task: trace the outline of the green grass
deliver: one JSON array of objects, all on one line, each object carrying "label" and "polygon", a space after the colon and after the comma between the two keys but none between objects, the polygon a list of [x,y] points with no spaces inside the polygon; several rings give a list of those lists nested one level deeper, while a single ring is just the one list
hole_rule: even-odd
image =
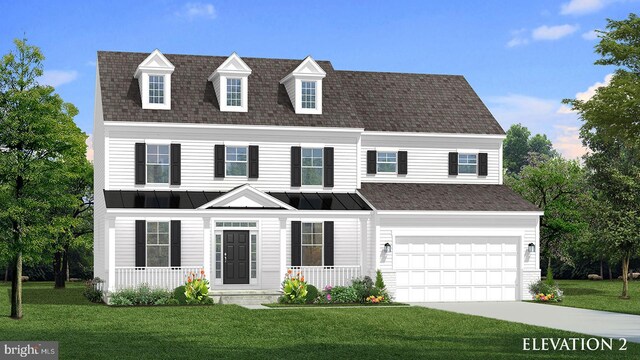
[{"label": "green grass", "polygon": [[[147,359],[284,358],[319,359],[357,358],[378,359],[398,358],[499,359],[527,359],[532,357],[546,359],[640,358],[640,344],[629,344],[627,351],[585,352],[522,352],[522,337],[590,337],[561,331],[416,307],[368,307],[333,309],[250,310],[230,305],[221,305],[197,307],[111,307],[87,302],[82,296],[81,284],[71,284],[67,290],[52,290],[52,283],[24,283],[24,319],[13,320],[5,316],[0,317],[0,340],[23,340],[60,341],[60,359]],[[0,313],[9,314],[9,308],[6,284],[0,287]]]},{"label": "green grass", "polygon": [[559,287],[564,293],[564,300],[555,305],[608,311],[640,315],[640,281],[637,280],[629,282],[629,291],[631,299],[625,300],[619,298],[622,290],[622,280],[616,280],[612,281],[608,280],[594,281],[586,280],[558,280]]},{"label": "green grass", "polygon": [[364,303],[349,303],[339,304],[335,303],[331,304],[293,304],[275,303],[271,303],[263,304],[263,306],[274,308],[289,308],[293,307],[302,308],[321,308],[344,307],[379,307],[402,306],[409,306],[408,304],[392,302],[393,303],[382,303],[378,304]]}]

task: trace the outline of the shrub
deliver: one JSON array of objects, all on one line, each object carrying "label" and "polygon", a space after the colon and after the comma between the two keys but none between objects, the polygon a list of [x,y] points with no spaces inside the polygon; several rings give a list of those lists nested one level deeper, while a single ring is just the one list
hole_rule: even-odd
[{"label": "shrub", "polygon": [[319,295],[319,293],[318,289],[314,286],[308,283],[307,287],[306,304],[310,304],[315,302]]},{"label": "shrub", "polygon": [[103,302],[103,298],[104,294],[102,290],[99,289],[100,284],[104,282],[99,278],[95,278],[95,279],[85,282],[85,288],[83,292],[84,297],[88,299],[90,302],[97,303]]},{"label": "shrub", "polygon": [[383,278],[381,270],[378,269],[376,272],[376,276],[375,287],[379,289],[386,289],[386,286],[383,280]]},{"label": "shrub", "polygon": [[287,303],[304,303],[308,292],[306,283],[304,280],[304,276],[300,276],[299,271],[296,276],[292,276],[292,270],[289,269],[285,275],[285,278],[282,284],[283,293],[284,293],[282,302]]},{"label": "shrub", "polygon": [[368,275],[363,278],[356,278],[352,280],[352,286],[356,292],[358,297],[358,302],[365,302],[368,297],[371,296],[371,292],[374,287],[373,281]]},{"label": "shrub", "polygon": [[172,292],[162,289],[151,289],[147,284],[143,284],[136,288],[125,289],[112,293],[110,297],[110,304],[115,305],[165,305],[169,299],[172,298]]},{"label": "shrub", "polygon": [[329,302],[334,303],[354,303],[359,301],[358,295],[355,289],[351,286],[347,287],[338,286],[330,289],[329,293],[330,297]]},{"label": "shrub", "polygon": [[185,289],[184,294],[187,303],[196,304],[204,304],[206,300],[204,299],[208,298],[209,285],[209,281],[205,277],[203,268],[198,275],[192,272],[189,276],[185,285]]},{"label": "shrub", "polygon": [[536,301],[550,302],[557,302],[562,301],[563,296],[563,292],[559,288],[555,282],[550,284],[548,280],[540,280],[536,282],[529,285],[529,291]]},{"label": "shrub", "polygon": [[110,306],[111,305],[120,306],[129,306],[134,305],[130,299],[126,296],[121,293],[123,292],[116,292],[112,294],[111,295],[109,301]]},{"label": "shrub", "polygon": [[168,299],[166,303],[166,305],[180,305],[180,304],[179,300],[173,297],[169,299]]},{"label": "shrub", "polygon": [[180,286],[176,288],[175,287],[173,294],[173,298],[177,300],[179,304],[183,304],[183,305],[187,303],[185,293],[185,286]]},{"label": "shrub", "polygon": [[382,302],[386,303],[391,301],[391,297],[388,293],[386,289],[382,289],[375,287],[371,290],[370,296],[376,297],[376,298],[380,297],[384,298]]},{"label": "shrub", "polygon": [[553,278],[553,272],[551,267],[549,267],[547,268],[546,279],[546,283],[550,286],[556,285],[555,284],[555,282]]}]

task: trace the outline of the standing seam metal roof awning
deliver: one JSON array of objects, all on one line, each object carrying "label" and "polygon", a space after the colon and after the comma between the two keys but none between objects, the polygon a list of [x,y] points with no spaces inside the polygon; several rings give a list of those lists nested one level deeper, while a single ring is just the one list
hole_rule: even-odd
[{"label": "standing seam metal roof awning", "polygon": [[[182,209],[196,209],[227,193],[226,192],[184,191],[126,190],[105,190],[104,194],[107,208],[139,208]],[[356,210],[367,211],[372,210],[362,198],[357,193],[325,193],[267,192],[267,194],[284,203],[299,210]],[[236,209],[284,209],[281,207],[245,207]],[[227,209],[231,207],[210,207],[207,209]]]}]

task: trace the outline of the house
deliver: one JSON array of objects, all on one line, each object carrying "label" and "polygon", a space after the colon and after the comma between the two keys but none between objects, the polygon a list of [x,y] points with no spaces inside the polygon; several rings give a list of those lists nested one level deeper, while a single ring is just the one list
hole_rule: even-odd
[{"label": "house", "polygon": [[105,279],[108,292],[141,284],[171,289],[184,283],[187,273],[203,270],[216,291],[278,291],[286,270],[300,271],[308,282],[317,286],[349,284],[352,278],[382,272],[389,290],[398,301],[472,301],[529,299],[528,284],[539,279],[539,218],[542,212],[503,185],[502,144],[506,134],[462,76],[368,72],[335,70],[329,61],[252,58],[161,54],[157,49],[151,53],[98,52],[95,101],[95,276]]}]

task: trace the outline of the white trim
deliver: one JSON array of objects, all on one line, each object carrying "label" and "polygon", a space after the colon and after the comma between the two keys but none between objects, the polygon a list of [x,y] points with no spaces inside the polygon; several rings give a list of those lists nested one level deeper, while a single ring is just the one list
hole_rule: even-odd
[{"label": "white trim", "polygon": [[[320,80],[326,76],[326,73],[317,63],[309,54],[291,73],[287,74],[284,78],[280,80],[280,85],[287,81],[292,77],[295,77],[296,75],[300,75],[311,78],[320,79]],[[301,72],[302,69],[307,66],[308,63],[311,67],[315,73]]]},{"label": "white trim", "polygon": [[292,131],[310,131],[345,132],[360,133],[364,132],[364,128],[338,128],[334,127],[294,126],[270,125],[235,125],[213,124],[185,123],[171,123],[149,122],[117,121],[104,121],[104,126],[123,127],[133,127],[138,126],[156,128],[184,128],[202,128],[242,130],[248,129],[263,130]]},{"label": "white trim", "polygon": [[[298,210],[293,207],[261,191],[256,189],[249,184],[245,184],[232,191],[229,192],[199,207],[196,209],[206,210],[210,207],[220,203],[234,196],[243,192],[248,191],[257,195],[264,199],[288,210]],[[228,209],[223,209],[226,211]]]},{"label": "white trim", "polygon": [[362,140],[362,136],[359,136],[357,140],[356,147],[356,154],[354,158],[356,159],[356,172],[357,170],[356,179],[356,186],[358,189],[361,188],[361,184],[362,176],[361,172],[362,168],[361,160]]},{"label": "white trim", "polygon": [[[176,216],[191,217],[201,217],[206,214],[210,216],[219,215],[239,214],[236,216],[259,216],[264,217],[283,216],[292,216],[291,210],[267,210],[222,208],[218,209],[196,209],[192,210],[180,209],[162,209],[140,208],[136,209],[108,208],[107,213],[112,216],[128,216],[135,217],[146,216],[147,214],[156,215],[160,215],[170,213]],[[371,210],[297,210],[296,216],[300,217],[311,216],[320,216],[323,218],[336,217],[334,218],[355,217],[370,216]]]},{"label": "white trim", "polygon": [[363,131],[364,136],[370,135],[375,136],[395,136],[402,135],[400,136],[421,137],[445,137],[472,138],[495,139],[505,139],[507,135],[493,134],[477,134],[455,133],[446,133],[424,132],[405,132],[383,131]]},{"label": "white trim", "polygon": [[484,216],[498,216],[502,215],[509,216],[540,216],[544,215],[544,211],[425,211],[403,210],[378,210],[376,214],[383,215],[400,215],[404,216],[419,215],[461,215]]}]

